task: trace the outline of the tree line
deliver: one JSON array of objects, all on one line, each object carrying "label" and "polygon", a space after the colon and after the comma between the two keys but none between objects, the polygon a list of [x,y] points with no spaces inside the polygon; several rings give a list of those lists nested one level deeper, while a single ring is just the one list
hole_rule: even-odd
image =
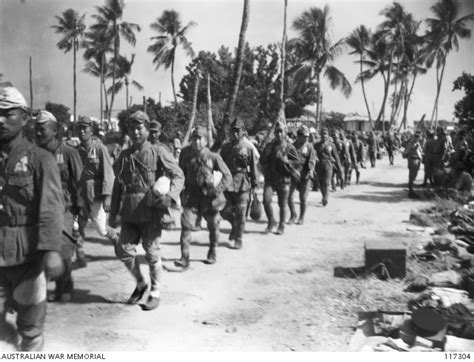
[{"label": "tree line", "polygon": [[[316,123],[321,124],[322,80],[328,81],[331,88],[340,90],[345,97],[350,97],[353,83],[333,64],[338,57],[346,53],[355,56],[360,71],[354,82],[360,84],[371,126],[387,118],[391,126],[406,127],[408,110],[417,79],[434,66],[436,77],[436,89],[430,123],[437,126],[439,97],[449,53],[459,49],[461,39],[469,39],[472,33],[467,24],[474,19],[474,14],[461,16],[461,6],[458,0],[439,0],[430,7],[432,16],[419,21],[399,3],[395,2],[380,11],[383,21],[373,30],[361,24],[344,38],[333,42],[330,36],[333,24],[329,6],[310,8],[293,20],[292,25],[298,36],[286,42],[286,0],[283,42],[252,47],[244,39],[250,15],[249,0],[243,0],[243,13],[238,45],[235,51],[223,45],[217,52],[199,51],[197,55],[191,44],[192,31],[199,25],[192,21],[183,25],[179,13],[174,10],[166,10],[148,26],[158,35],[151,38],[147,51],[153,55],[152,63],[158,68],[170,69],[174,103],[166,108],[150,97],[141,105],[131,105],[129,86],[143,90],[140,83],[131,77],[135,56],[121,55],[121,45],[123,41],[136,46],[136,34],[143,26],[125,21],[125,0],[106,0],[104,5],[95,7],[96,13],[91,15],[92,24],[86,28],[85,16],[70,8],[55,18],[58,23],[51,28],[62,37],[56,46],[66,53],[73,52],[73,114],[76,119],[76,60],[79,49],[86,61],[83,71],[99,79],[101,114],[110,119],[116,93],[126,91],[125,111],[118,117],[123,119],[130,110],[139,107],[146,108],[172,131],[185,132],[189,117],[203,123],[210,117],[214,120],[212,127],[220,130],[235,114],[243,118],[248,129],[254,133],[268,128],[277,118],[282,107],[287,118],[302,116],[306,105],[316,103]],[[371,114],[366,83],[376,77],[383,78],[383,97],[377,113]],[[174,77],[176,51],[180,47],[191,60],[177,90]]]}]

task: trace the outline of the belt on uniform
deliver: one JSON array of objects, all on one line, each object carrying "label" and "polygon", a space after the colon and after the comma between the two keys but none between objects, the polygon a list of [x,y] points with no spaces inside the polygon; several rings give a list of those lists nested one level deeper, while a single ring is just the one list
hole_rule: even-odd
[{"label": "belt on uniform", "polygon": [[7,226],[5,225],[12,226],[20,226],[33,225],[37,224],[38,221],[36,217],[29,215],[0,215],[0,225]]},{"label": "belt on uniform", "polygon": [[146,193],[149,189],[149,187],[130,186],[129,186],[126,186],[125,188],[125,192],[130,194],[139,193]]}]

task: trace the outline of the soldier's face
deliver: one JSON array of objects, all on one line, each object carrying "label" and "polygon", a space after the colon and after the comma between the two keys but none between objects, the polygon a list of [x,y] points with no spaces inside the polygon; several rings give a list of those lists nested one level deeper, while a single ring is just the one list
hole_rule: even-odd
[{"label": "soldier's face", "polygon": [[41,146],[47,145],[52,140],[56,137],[57,131],[56,125],[53,124],[53,122],[44,122],[46,123],[36,124],[35,131],[36,129],[36,136],[38,144]]},{"label": "soldier's face", "polygon": [[275,137],[278,141],[282,141],[284,139],[285,135],[285,133],[283,129],[279,128],[275,130]]},{"label": "soldier's face", "polygon": [[297,134],[297,142],[301,144],[303,144],[308,141],[308,136],[306,136],[302,134]]},{"label": "soldier's face", "polygon": [[231,133],[231,138],[233,141],[237,141],[241,139],[243,136],[243,130],[242,130],[238,128],[232,128]]},{"label": "soldier's face", "polygon": [[150,142],[154,144],[155,143],[157,142],[161,133],[160,131],[156,130],[150,130],[149,133],[149,138]]},{"label": "soldier's face", "polygon": [[329,136],[327,132],[323,132],[321,136],[322,136],[322,141],[324,142],[328,140],[329,138]]},{"label": "soldier's face", "polygon": [[88,142],[92,135],[92,130],[90,126],[86,125],[79,125],[79,138],[81,142]]},{"label": "soldier's face", "polygon": [[8,109],[0,109],[0,140],[3,144],[15,138],[21,131],[23,126],[25,126],[27,121],[27,114],[22,109],[18,108],[12,108]]},{"label": "soldier's face", "polygon": [[202,150],[206,147],[207,143],[207,141],[206,137],[197,135],[192,138],[191,145],[193,149],[193,150],[198,152]]},{"label": "soldier's face", "polygon": [[144,123],[141,123],[136,121],[132,121],[132,122],[129,129],[129,135],[134,145],[140,145],[144,143],[148,138],[149,134],[149,131]]}]

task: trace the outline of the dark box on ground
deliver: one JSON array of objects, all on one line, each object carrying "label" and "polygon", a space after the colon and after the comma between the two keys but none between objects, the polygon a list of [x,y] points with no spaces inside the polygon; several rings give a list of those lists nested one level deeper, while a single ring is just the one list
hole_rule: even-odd
[{"label": "dark box on ground", "polygon": [[390,276],[390,278],[404,278],[406,275],[406,247],[400,242],[388,244],[384,244],[379,242],[370,241],[365,243],[365,266],[367,271],[379,264],[383,263],[387,269]]}]

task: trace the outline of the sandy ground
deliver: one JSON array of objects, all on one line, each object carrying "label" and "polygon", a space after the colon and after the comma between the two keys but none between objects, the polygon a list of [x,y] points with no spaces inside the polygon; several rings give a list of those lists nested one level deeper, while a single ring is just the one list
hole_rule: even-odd
[{"label": "sandy ground", "polygon": [[[311,192],[305,226],[287,226],[284,236],[262,235],[266,222],[248,222],[243,249],[234,251],[228,242],[229,224],[222,221],[221,242],[217,252],[218,262],[211,266],[203,264],[208,248],[207,230],[193,233],[193,245],[191,249],[191,268],[185,273],[164,271],[161,306],[154,311],[144,312],[139,306],[123,304],[134,289],[134,281],[122,264],[115,258],[112,246],[102,239],[92,236],[86,244],[86,251],[90,259],[88,268],[74,270],[76,293],[71,303],[49,303],[46,332],[46,350],[71,351],[145,351],[152,352],[177,351],[346,351],[360,312],[374,307],[404,310],[408,296],[403,292],[404,282],[335,278],[334,267],[362,266],[364,262],[364,242],[416,242],[422,236],[407,230],[410,210],[422,207],[425,203],[408,199],[406,185],[408,173],[405,160],[398,156],[394,166],[389,166],[387,158],[378,161],[377,167],[363,170],[360,186],[353,185],[330,195],[329,206],[322,208],[320,192]],[[165,267],[173,268],[173,260],[179,258],[179,230],[164,233],[161,245]],[[141,267],[147,268],[140,248]],[[423,178],[420,171],[418,182]]]}]

